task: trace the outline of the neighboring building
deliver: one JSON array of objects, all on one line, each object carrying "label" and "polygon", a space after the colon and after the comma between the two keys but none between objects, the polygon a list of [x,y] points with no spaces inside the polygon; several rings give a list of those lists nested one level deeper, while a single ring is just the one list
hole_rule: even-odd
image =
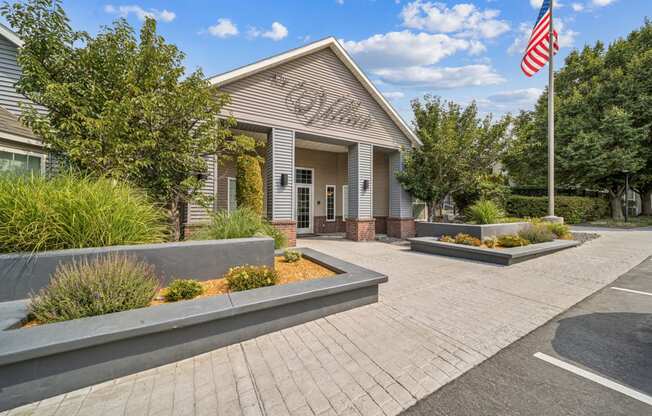
[{"label": "neighboring building", "polygon": [[26,104],[30,102],[27,98],[16,91],[15,86],[20,77],[21,72],[17,62],[17,52],[22,43],[20,39],[8,28],[0,24],[0,172],[36,172],[41,173],[45,171],[47,159],[47,155],[39,138],[34,135],[31,130],[22,124],[19,120],[21,112],[20,103]]},{"label": "neighboring building", "polygon": [[[234,116],[238,123],[234,133],[249,135],[265,143],[265,211],[269,220],[288,235],[292,245],[297,234],[346,232],[348,238],[356,241],[373,239],[377,232],[401,238],[415,234],[411,198],[397,182],[395,175],[402,165],[399,149],[419,144],[417,137],[336,40],[331,37],[257,62],[211,78],[212,83],[231,96],[231,102],[223,112],[223,116]],[[235,205],[235,169],[231,163],[215,163],[214,158],[209,158],[209,178],[204,189],[207,194],[216,196],[214,209],[233,209]],[[188,223],[190,227],[208,220],[208,213],[200,207],[191,205],[188,209]]]}]

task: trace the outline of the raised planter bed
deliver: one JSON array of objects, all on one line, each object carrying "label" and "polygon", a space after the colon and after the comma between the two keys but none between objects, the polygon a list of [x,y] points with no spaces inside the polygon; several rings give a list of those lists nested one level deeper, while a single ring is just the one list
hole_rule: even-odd
[{"label": "raised planter bed", "polygon": [[[378,284],[388,281],[385,276],[309,249],[300,249],[305,257],[336,272],[336,276],[209,297],[28,328],[0,331],[0,411],[111,379],[179,360],[338,312],[376,302],[378,298]],[[19,308],[20,302],[11,302]]]},{"label": "raised planter bed", "polygon": [[428,253],[491,263],[507,266],[549,254],[579,245],[580,242],[572,240],[556,240],[549,242],[529,245],[520,247],[506,248],[491,248],[470,246],[452,243],[442,242],[433,237],[418,237],[409,239],[412,250]]},{"label": "raised planter bed", "polygon": [[529,222],[504,223],[500,224],[481,224],[446,223],[426,222],[416,222],[416,237],[439,237],[443,235],[449,235],[454,236],[460,233],[468,234],[481,240],[491,237],[509,234],[516,234],[523,229],[529,226]]}]

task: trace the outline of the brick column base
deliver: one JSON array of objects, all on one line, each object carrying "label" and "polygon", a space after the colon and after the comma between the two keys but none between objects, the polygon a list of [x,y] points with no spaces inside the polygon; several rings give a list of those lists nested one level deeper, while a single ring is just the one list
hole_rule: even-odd
[{"label": "brick column base", "polygon": [[402,239],[411,238],[416,235],[416,231],[415,220],[412,218],[393,218],[389,217],[391,218],[387,218],[387,235],[390,237],[398,238]]},{"label": "brick column base", "polygon": [[346,219],[346,235],[347,239],[354,241],[369,241],[375,239],[375,219]]},{"label": "brick column base", "polygon": [[288,243],[288,247],[292,247],[296,246],[296,221],[292,220],[272,220],[271,223],[275,228],[285,234]]}]

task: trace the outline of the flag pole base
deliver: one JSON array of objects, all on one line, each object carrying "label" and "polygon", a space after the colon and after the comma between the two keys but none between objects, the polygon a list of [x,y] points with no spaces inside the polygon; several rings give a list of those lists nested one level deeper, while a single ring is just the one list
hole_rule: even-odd
[{"label": "flag pole base", "polygon": [[563,224],[564,223],[564,219],[563,217],[553,216],[546,216],[542,218],[542,221],[546,222],[555,223],[559,223]]}]

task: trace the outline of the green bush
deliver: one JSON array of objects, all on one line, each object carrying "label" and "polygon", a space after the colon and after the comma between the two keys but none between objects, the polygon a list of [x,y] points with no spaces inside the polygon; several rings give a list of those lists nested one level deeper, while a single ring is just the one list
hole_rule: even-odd
[{"label": "green bush", "polygon": [[546,224],[540,223],[531,223],[526,227],[520,231],[519,231],[518,235],[525,240],[529,241],[530,243],[535,244],[553,241],[554,237],[555,237],[553,233]]},{"label": "green bush", "polygon": [[497,242],[499,246],[507,248],[525,246],[530,244],[530,242],[518,235],[504,235],[499,237]]},{"label": "green bush", "polygon": [[274,285],[278,280],[278,275],[276,271],[263,266],[241,266],[230,269],[226,276],[226,280],[229,288],[232,291],[241,291]]},{"label": "green bush", "polygon": [[477,224],[493,224],[498,223],[500,219],[504,214],[500,208],[492,200],[479,200],[467,209],[467,216],[469,220]]},{"label": "green bush", "polygon": [[479,200],[490,200],[500,207],[504,207],[506,199],[511,192],[510,188],[507,184],[507,180],[505,176],[500,174],[482,174],[471,183],[467,184],[463,190],[456,192],[452,194],[453,200],[457,208],[460,212],[464,212],[466,208]]},{"label": "green bush", "polygon": [[455,243],[464,245],[477,246],[481,246],[482,244],[481,240],[468,234],[460,233],[455,236],[454,241]]},{"label": "green bush", "polygon": [[195,298],[203,293],[203,288],[201,284],[195,280],[191,279],[174,279],[168,286],[164,295],[166,301],[171,302],[182,300],[187,300]]},{"label": "green bush", "polygon": [[30,176],[24,177],[0,175],[0,252],[36,251],[146,243],[165,242],[167,234],[165,214],[148,200],[145,195],[125,183],[102,178],[96,179],[66,174],[49,179],[42,176]]},{"label": "green bush", "polygon": [[148,306],[158,290],[159,282],[154,273],[153,267],[145,263],[136,261],[134,257],[115,255],[110,255],[90,261],[76,262],[61,266],[56,271],[49,285],[41,290],[38,294],[32,296],[29,308],[29,315],[42,323],[56,322],[123,311]]},{"label": "green bush", "polygon": [[296,250],[289,249],[284,252],[284,258],[286,262],[290,263],[297,262],[302,259],[302,253]]},{"label": "green bush", "polygon": [[223,210],[216,213],[212,216],[210,224],[192,235],[192,239],[223,239],[244,238],[258,236],[268,236],[274,239],[276,249],[282,248],[287,245],[287,239],[284,234],[267,222],[250,208],[246,207],[242,207],[230,212]]},{"label": "green bush", "polygon": [[[572,224],[580,223],[595,220],[609,215],[609,208],[608,201],[602,198],[567,196],[557,196],[555,199],[555,214],[564,218],[565,222]],[[536,218],[546,216],[548,211],[548,197],[543,197],[513,195],[507,198],[506,210],[509,214],[518,217],[527,217]]]},{"label": "green bush", "polygon": [[561,223],[554,223],[548,222],[550,223],[545,223],[549,231],[553,233],[557,238],[562,239],[570,239],[571,235],[570,227],[568,225]]},{"label": "green bush", "polygon": [[236,162],[236,198],[238,207],[247,207],[254,211],[258,216],[262,216],[263,212],[263,182],[260,164],[257,158],[253,156],[239,156]]}]

